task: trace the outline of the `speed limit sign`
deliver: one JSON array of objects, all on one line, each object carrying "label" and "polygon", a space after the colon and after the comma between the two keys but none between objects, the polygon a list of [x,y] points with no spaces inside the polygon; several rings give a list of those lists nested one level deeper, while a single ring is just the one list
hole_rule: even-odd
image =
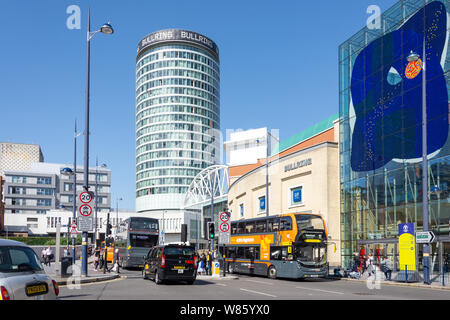
[{"label": "speed limit sign", "polygon": [[89,205],[85,204],[79,207],[79,211],[81,215],[86,217],[90,216],[92,212],[92,208]]},{"label": "speed limit sign", "polygon": [[84,192],[80,194],[80,201],[85,204],[87,204],[91,202],[93,197],[92,198],[92,194],[89,192]]}]

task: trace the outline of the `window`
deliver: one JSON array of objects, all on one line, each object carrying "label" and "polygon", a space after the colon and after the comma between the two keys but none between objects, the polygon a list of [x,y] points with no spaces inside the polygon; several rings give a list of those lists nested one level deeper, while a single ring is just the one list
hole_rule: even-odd
[{"label": "window", "polygon": [[244,216],[244,212],[245,214],[244,209],[244,205],[243,203],[239,205],[240,213],[240,217],[243,218]]},{"label": "window", "polygon": [[49,177],[38,177],[37,180],[37,184],[44,184],[48,185],[52,183],[52,179]]},{"label": "window", "polygon": [[247,222],[245,226],[245,233],[250,234],[255,232],[255,222]]},{"label": "window", "polygon": [[275,232],[280,230],[280,219],[278,218],[273,218],[268,221],[268,232]]},{"label": "window", "polygon": [[288,256],[288,247],[271,247],[271,260],[282,260],[287,258]]},{"label": "window", "polygon": [[38,199],[37,202],[37,206],[51,206],[51,199]]},{"label": "window", "polygon": [[239,222],[237,228],[237,233],[239,234],[243,234],[245,230],[245,223],[243,222]]},{"label": "window", "polygon": [[231,234],[237,234],[237,225],[236,223],[232,223],[231,226]]},{"label": "window", "polygon": [[292,230],[292,221],[291,217],[284,217],[280,218],[280,230]]},{"label": "window", "polygon": [[266,220],[259,220],[261,221],[256,221],[256,233],[262,233],[267,232],[266,227]]},{"label": "window", "polygon": [[303,193],[302,191],[303,187],[301,186],[297,187],[296,187],[289,189],[291,190],[290,194],[291,196],[291,200],[290,205],[292,206],[299,205],[303,204],[303,199],[302,195]]},{"label": "window", "polygon": [[266,197],[264,196],[262,196],[258,198],[258,202],[259,204],[258,206],[259,210],[257,211],[261,212],[264,212],[266,209]]},{"label": "window", "polygon": [[53,189],[45,188],[38,188],[37,191],[37,195],[53,195]]}]

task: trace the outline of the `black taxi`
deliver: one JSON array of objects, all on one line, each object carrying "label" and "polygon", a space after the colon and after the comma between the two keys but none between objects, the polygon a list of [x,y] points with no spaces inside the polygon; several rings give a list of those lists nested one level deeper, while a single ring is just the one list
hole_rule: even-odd
[{"label": "black taxi", "polygon": [[189,284],[193,284],[196,278],[197,272],[197,258],[194,247],[192,246],[180,244],[170,244],[166,245],[153,247],[145,257],[144,255],[144,263],[142,271],[142,275],[143,279],[153,279],[156,284],[160,284],[165,280],[170,280],[185,281]]}]

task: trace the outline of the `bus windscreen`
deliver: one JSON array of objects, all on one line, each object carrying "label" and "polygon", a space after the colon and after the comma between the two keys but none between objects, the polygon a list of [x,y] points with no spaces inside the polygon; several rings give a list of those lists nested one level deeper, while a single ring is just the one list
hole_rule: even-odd
[{"label": "bus windscreen", "polygon": [[152,235],[132,234],[130,234],[130,243],[131,247],[137,247],[150,248],[156,245],[157,240],[158,236]]},{"label": "bus windscreen", "polygon": [[303,214],[298,214],[296,216],[298,231],[307,230],[312,230],[325,231],[325,228],[324,223],[321,217],[313,215]]}]

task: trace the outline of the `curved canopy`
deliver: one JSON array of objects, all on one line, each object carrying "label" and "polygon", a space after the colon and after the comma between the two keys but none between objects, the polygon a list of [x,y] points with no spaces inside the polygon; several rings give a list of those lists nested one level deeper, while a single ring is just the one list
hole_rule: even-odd
[{"label": "curved canopy", "polygon": [[195,205],[206,204],[211,200],[211,194],[213,194],[216,200],[222,199],[227,196],[228,190],[228,167],[224,165],[213,165],[201,171],[194,179],[190,185],[186,194],[184,204],[184,208],[195,206]]}]

